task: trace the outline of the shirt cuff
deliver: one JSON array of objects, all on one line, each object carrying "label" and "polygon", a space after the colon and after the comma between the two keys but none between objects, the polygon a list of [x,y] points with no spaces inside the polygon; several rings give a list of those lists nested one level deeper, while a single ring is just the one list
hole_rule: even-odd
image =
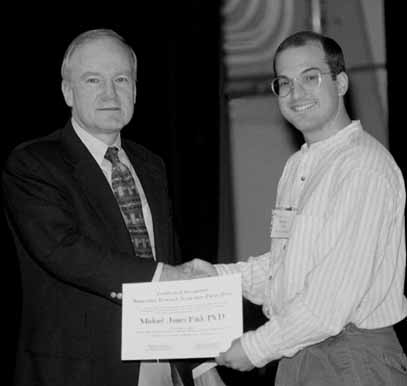
[{"label": "shirt cuff", "polygon": [[153,276],[152,281],[153,282],[160,281],[161,274],[163,269],[163,263],[159,262],[157,265],[156,270]]},{"label": "shirt cuff", "polygon": [[219,276],[232,274],[236,273],[240,273],[240,271],[237,267],[236,264],[214,264],[214,268],[216,269],[217,273]]},{"label": "shirt cuff", "polygon": [[192,374],[194,379],[196,379],[209,370],[217,366],[217,364],[215,361],[211,362],[213,361],[209,362],[205,362],[201,364],[194,368],[193,367]]},{"label": "shirt cuff", "polygon": [[243,350],[252,364],[259,368],[263,367],[270,361],[267,359],[265,359],[265,356],[261,348],[256,342],[256,331],[250,331],[243,334],[241,338],[241,342]]}]

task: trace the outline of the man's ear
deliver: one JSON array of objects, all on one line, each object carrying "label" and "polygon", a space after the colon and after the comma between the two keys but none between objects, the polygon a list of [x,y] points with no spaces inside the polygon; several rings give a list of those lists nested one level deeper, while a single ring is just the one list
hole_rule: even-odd
[{"label": "man's ear", "polygon": [[340,96],[344,96],[346,93],[348,89],[349,85],[349,81],[348,77],[346,73],[343,71],[336,75],[336,80],[338,92],[339,97]]},{"label": "man's ear", "polygon": [[133,104],[136,104],[137,94],[137,80],[135,80],[134,83],[133,98]]},{"label": "man's ear", "polygon": [[62,91],[66,104],[70,107],[74,106],[73,105],[73,95],[72,88],[69,81],[63,80],[61,86]]}]

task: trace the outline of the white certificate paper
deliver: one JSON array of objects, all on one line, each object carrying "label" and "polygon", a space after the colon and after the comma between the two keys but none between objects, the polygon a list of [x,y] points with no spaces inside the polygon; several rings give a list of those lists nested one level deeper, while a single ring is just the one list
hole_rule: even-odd
[{"label": "white certificate paper", "polygon": [[122,360],[138,360],[192,358],[205,358],[216,357],[219,353],[228,349],[232,341],[243,334],[241,274],[232,275],[211,277],[189,280],[123,284],[122,293]]}]

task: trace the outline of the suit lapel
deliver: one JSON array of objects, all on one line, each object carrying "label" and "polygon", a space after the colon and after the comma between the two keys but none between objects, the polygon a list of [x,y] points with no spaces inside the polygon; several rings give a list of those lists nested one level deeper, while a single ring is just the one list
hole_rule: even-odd
[{"label": "suit lapel", "polygon": [[63,132],[62,140],[66,151],[65,155],[68,162],[71,162],[74,169],[73,176],[78,182],[79,189],[81,189],[89,204],[94,209],[95,214],[104,225],[107,234],[110,236],[111,242],[118,250],[129,253],[133,253],[133,249],[129,235],[116,200],[110,187],[104,175],[99,166],[87,149],[77,136],[70,123],[65,128]]}]

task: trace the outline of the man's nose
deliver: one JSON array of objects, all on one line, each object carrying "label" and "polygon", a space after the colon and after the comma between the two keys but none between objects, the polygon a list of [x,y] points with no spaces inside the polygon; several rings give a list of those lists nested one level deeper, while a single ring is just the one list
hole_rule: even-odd
[{"label": "man's nose", "polygon": [[296,98],[301,96],[304,95],[305,90],[304,87],[301,82],[297,81],[298,80],[293,80],[291,87],[291,93],[292,97]]},{"label": "man's nose", "polygon": [[114,81],[106,81],[105,86],[105,96],[109,98],[115,98],[117,95],[116,89],[116,85],[115,85]]}]

